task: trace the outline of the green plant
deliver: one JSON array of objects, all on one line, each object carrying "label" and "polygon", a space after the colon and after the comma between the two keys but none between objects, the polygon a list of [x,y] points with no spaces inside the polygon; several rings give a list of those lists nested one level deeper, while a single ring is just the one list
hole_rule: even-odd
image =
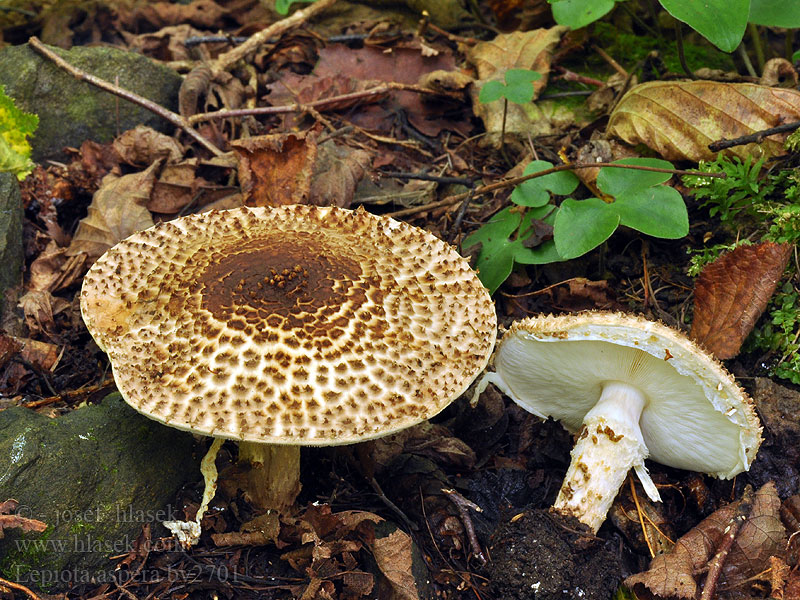
[{"label": "green plant", "polygon": [[496,101],[502,98],[504,102],[501,130],[501,148],[502,150],[505,136],[505,131],[508,103],[510,101],[516,104],[524,104],[532,101],[534,94],[533,82],[541,79],[542,75],[537,71],[526,69],[508,69],[504,74],[504,83],[497,80],[488,81],[482,87],[479,93],[479,102],[484,104]]},{"label": "green plant", "polygon": [[696,249],[690,248],[686,251],[690,256],[687,272],[690,277],[697,277],[706,265],[715,261],[722,253],[731,251],[740,246],[753,244],[748,240],[739,240],[730,244],[722,243]]},{"label": "green plant", "polygon": [[[787,9],[786,0],[705,0],[701,2],[694,0],[658,0],[663,8],[676,19],[688,25],[724,52],[733,52],[740,43],[744,35],[748,22],[755,24],[789,28],[800,27],[800,11]],[[573,29],[581,28],[605,16],[615,5],[615,0],[547,0],[552,4],[553,16],[557,23],[568,26]]]},{"label": "green plant", "polygon": [[750,351],[770,352],[776,358],[769,366],[770,374],[790,381],[796,384],[800,384],[800,309],[798,305],[800,294],[790,282],[786,282],[773,297],[767,310],[769,316],[763,324],[756,328],[748,339],[745,348]]},{"label": "green plant", "polygon": [[[587,253],[607,240],[621,224],[655,237],[675,239],[688,234],[688,214],[681,196],[675,189],[663,184],[671,174],[628,169],[624,165],[634,165],[670,169],[673,165],[663,160],[636,158],[616,161],[621,167],[603,167],[598,174],[597,185],[605,197],[582,200],[566,198],[556,207],[552,197],[570,195],[577,187],[578,179],[568,171],[547,174],[524,182],[512,191],[511,199],[514,205],[505,209],[464,240],[463,247],[468,248],[478,243],[482,244],[476,264],[482,282],[493,293],[511,272],[514,263],[527,264],[542,264],[572,259]],[[535,174],[552,168],[551,162],[535,161],[526,166],[525,174]]]},{"label": "green plant", "polygon": [[697,170],[705,172],[725,172],[726,178],[711,178],[691,175],[682,177],[684,184],[692,189],[695,197],[702,202],[702,206],[708,207],[710,216],[719,218],[724,224],[730,224],[733,220],[741,217],[742,213],[752,216],[757,215],[757,208],[775,188],[774,182],[761,179],[760,174],[764,162],[762,158],[753,164],[749,157],[743,162],[738,157],[730,158],[719,156],[712,162],[701,161]]},{"label": "green plant", "polygon": [[284,15],[288,14],[290,8],[293,3],[300,2],[311,3],[316,0],[275,0],[275,9],[279,14]]},{"label": "green plant", "polygon": [[13,172],[20,181],[29,174],[35,166],[30,157],[32,150],[27,138],[34,133],[38,125],[38,117],[33,114],[26,113],[18,109],[11,98],[5,94],[4,86],[0,85],[0,172]]}]

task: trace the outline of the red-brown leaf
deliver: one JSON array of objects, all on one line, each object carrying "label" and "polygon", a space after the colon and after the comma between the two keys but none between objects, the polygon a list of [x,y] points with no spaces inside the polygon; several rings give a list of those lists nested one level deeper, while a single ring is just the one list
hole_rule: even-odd
[{"label": "red-brown leaf", "polygon": [[691,337],[709,350],[719,359],[727,359],[736,356],[744,340],[765,308],[777,285],[793,250],[791,245],[765,242],[759,244],[738,247],[705,267],[695,283],[695,306]]}]

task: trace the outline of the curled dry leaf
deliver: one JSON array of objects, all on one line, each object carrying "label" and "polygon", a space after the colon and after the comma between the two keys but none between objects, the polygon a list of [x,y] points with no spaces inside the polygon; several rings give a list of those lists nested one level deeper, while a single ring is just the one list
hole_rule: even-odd
[{"label": "curled dry leaf", "polygon": [[[654,150],[667,160],[712,160],[715,155],[708,148],[708,144],[721,139],[730,139],[754,133],[786,123],[800,120],[800,92],[792,89],[775,88],[746,83],[723,83],[708,81],[675,82],[655,81],[638,85],[625,94],[609,117],[607,133],[633,145],[642,143]],[[769,136],[761,143],[733,147],[725,151],[743,159],[752,155],[770,157],[784,154],[783,142],[787,134]]]},{"label": "curled dry leaf", "polygon": [[81,220],[73,239],[67,251],[68,256],[84,253],[92,260],[96,259],[112,246],[133,233],[153,226],[152,217],[146,206],[149,200],[161,161],[157,161],[144,171],[119,177],[110,174],[104,178],[88,209],[88,216]]},{"label": "curled dry leaf", "polygon": [[12,514],[10,514],[18,508],[18,501],[11,499],[0,503],[0,540],[4,537],[4,529],[17,528],[24,532],[42,532],[47,528],[47,524],[41,521]]},{"label": "curled dry leaf", "polygon": [[173,163],[178,161],[183,157],[184,149],[178,141],[147,126],[140,125],[132,129],[124,132],[113,141],[112,146],[123,162],[136,166],[150,165],[157,160],[165,159],[167,163]]},{"label": "curled dry leaf", "polygon": [[311,177],[317,152],[317,146],[312,136],[304,134],[287,133],[270,135],[258,136],[232,142],[231,146],[239,159],[238,174],[244,200],[245,206],[277,206],[306,203],[309,194]]},{"label": "curled dry leaf", "polygon": [[[634,589],[639,597],[674,598],[694,599],[698,595],[699,581],[729,530],[740,500],[720,508],[679,539],[670,553],[656,556],[647,571],[628,577],[625,581],[625,585]],[[745,522],[741,526],[725,561],[717,588],[719,598],[722,590],[744,584],[745,580],[768,570],[770,556],[781,556],[785,549],[786,533],[779,516],[781,503],[774,484],[770,482],[766,484],[755,493],[751,510]]]},{"label": "curled dry leaf", "polygon": [[371,163],[371,155],[364,150],[353,149],[345,145],[337,144],[333,140],[329,140],[318,147],[318,152],[314,167],[309,195],[309,204],[321,206],[334,206],[346,208],[351,204],[357,186],[367,171]]},{"label": "curled dry leaf", "polygon": [[720,359],[728,359],[737,355],[743,342],[766,307],[780,279],[792,253],[792,245],[764,242],[759,244],[740,246],[706,266],[700,274],[695,284],[695,306],[691,337]]},{"label": "curled dry leaf", "polygon": [[39,291],[56,292],[72,285],[82,276],[85,271],[86,255],[80,254],[70,256],[67,248],[62,248],[54,241],[50,241],[45,248],[29,267],[29,278],[27,286],[28,291]]}]

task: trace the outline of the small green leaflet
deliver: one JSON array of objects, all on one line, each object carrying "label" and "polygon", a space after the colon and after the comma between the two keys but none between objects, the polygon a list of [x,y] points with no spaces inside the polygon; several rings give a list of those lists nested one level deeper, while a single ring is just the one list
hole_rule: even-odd
[{"label": "small green leaflet", "polygon": [[298,2],[305,2],[310,3],[316,0],[275,0],[275,9],[279,14],[284,15],[288,14],[290,8],[293,3]]},{"label": "small green leaflet", "polygon": [[527,69],[508,69],[504,75],[505,84],[496,80],[490,81],[484,84],[479,93],[479,101],[482,103],[489,103],[504,98],[517,104],[521,104],[531,102],[534,94],[534,90],[531,84],[535,81],[539,80],[542,76],[539,72]]},{"label": "small green leaflet", "polygon": [[10,97],[6,95],[4,87],[0,84],[0,172],[10,172],[15,174],[21,182],[33,169],[36,165],[30,160],[31,146],[26,138],[35,132],[39,121],[36,115],[23,112],[16,107]]}]

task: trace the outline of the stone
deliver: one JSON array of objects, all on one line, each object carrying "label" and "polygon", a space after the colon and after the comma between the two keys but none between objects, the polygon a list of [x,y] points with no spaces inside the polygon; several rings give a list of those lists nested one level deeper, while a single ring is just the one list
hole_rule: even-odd
[{"label": "stone", "polygon": [[0,318],[5,313],[6,295],[7,291],[21,284],[23,260],[22,227],[23,211],[19,187],[15,175],[8,173],[0,173]]},{"label": "stone", "polygon": [[146,522],[154,526],[153,535],[167,535],[160,521],[182,518],[180,511],[170,504],[185,481],[199,478],[199,462],[193,453],[194,437],[146,418],[132,409],[116,393],[106,397],[100,405],[82,407],[61,417],[52,419],[22,407],[13,407],[0,412],[0,502],[13,498],[19,501],[18,515],[43,521],[49,526],[43,533],[21,533],[16,529],[8,529],[0,543],[0,576],[45,591],[59,591],[73,583],[105,582],[113,576],[115,564],[109,557],[128,554]]},{"label": "stone", "polygon": [[[31,141],[33,150],[32,159],[38,162],[50,158],[61,158],[64,146],[78,147],[86,140],[108,142],[118,134],[139,125],[146,125],[163,132],[171,132],[175,127],[150,111],[77,79],[25,44],[0,49],[0,83],[19,109],[37,114],[39,118],[39,126]],[[53,47],[49,48],[76,67],[155,102],[173,111],[177,110],[178,93],[183,78],[178,73],[139,54],[106,47],[76,47],[67,51]]]}]

